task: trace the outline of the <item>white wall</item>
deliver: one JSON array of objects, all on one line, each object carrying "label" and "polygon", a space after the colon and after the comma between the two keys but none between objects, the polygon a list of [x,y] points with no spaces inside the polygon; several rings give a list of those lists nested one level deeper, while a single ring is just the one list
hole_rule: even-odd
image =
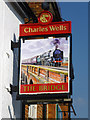
[{"label": "white wall", "polygon": [[[8,93],[6,89],[6,88],[10,88],[10,83],[13,84],[13,80],[17,82],[17,76],[15,79],[14,75],[15,76],[15,70],[16,72],[17,74],[17,52],[16,50],[16,55],[14,56],[13,51],[11,49],[11,40],[15,41],[15,39],[18,40],[19,32],[19,27],[20,21],[15,15],[13,12],[15,10],[11,11],[11,7],[10,9],[3,0],[1,0],[0,5],[0,118],[14,118],[12,117],[20,118],[21,113],[20,108],[20,103],[21,105],[20,101],[16,101],[16,94],[10,95],[9,91]],[[13,56],[14,58],[15,56],[15,60],[14,64],[16,65],[13,65]],[[13,70],[13,66],[16,66],[16,68],[14,69]],[[14,71],[14,74],[13,73]]]}]

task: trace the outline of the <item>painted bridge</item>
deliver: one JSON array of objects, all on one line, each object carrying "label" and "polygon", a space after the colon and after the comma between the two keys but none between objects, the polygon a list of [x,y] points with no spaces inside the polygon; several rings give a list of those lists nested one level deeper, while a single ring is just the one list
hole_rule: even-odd
[{"label": "painted bridge", "polygon": [[33,84],[37,84],[50,83],[68,83],[68,68],[62,67],[54,67],[48,66],[34,65],[22,65],[21,68],[21,84],[27,84],[25,83],[30,84],[30,80],[32,80]]}]

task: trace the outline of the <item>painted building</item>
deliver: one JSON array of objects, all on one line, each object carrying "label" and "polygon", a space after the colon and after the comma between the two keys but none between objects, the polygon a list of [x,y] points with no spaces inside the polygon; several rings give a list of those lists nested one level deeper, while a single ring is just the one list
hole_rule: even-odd
[{"label": "painted building", "polygon": [[16,48],[13,50],[11,50],[11,39],[14,42],[18,42],[19,34],[19,24],[24,23],[24,17],[26,16],[22,8],[22,11],[16,2],[15,4],[13,0],[13,3],[9,2],[5,2],[2,0],[0,2],[0,118],[21,118],[21,101],[16,101],[16,93],[12,93],[12,96],[9,91],[10,91],[10,84],[15,85],[17,85],[18,69],[18,49]]}]

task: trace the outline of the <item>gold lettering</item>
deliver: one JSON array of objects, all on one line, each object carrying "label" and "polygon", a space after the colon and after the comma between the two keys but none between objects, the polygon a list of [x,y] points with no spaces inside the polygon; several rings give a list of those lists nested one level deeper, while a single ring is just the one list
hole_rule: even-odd
[{"label": "gold lettering", "polygon": [[62,31],[63,29],[63,24],[62,26]]},{"label": "gold lettering", "polygon": [[50,86],[48,86],[48,90],[50,90]]},{"label": "gold lettering", "polygon": [[44,29],[44,28],[42,28],[41,30],[43,33]]},{"label": "gold lettering", "polygon": [[24,28],[24,32],[27,33],[28,33],[28,29],[30,28]]},{"label": "gold lettering", "polygon": [[65,25],[64,28],[65,31],[67,29]]},{"label": "gold lettering", "polygon": [[33,32],[32,28],[31,27],[31,32]]},{"label": "gold lettering", "polygon": [[39,86],[39,91],[43,91],[43,86]]},{"label": "gold lettering", "polygon": [[27,91],[29,91],[29,85],[27,88]]},{"label": "gold lettering", "polygon": [[34,29],[31,29],[32,32],[34,32]]},{"label": "gold lettering", "polygon": [[55,27],[51,26],[49,26],[49,27],[51,31],[55,31]]},{"label": "gold lettering", "polygon": [[41,31],[41,27],[39,27],[39,33]]},{"label": "gold lettering", "polygon": [[26,92],[26,87],[28,86],[23,86],[24,88],[24,92]]},{"label": "gold lettering", "polygon": [[37,28],[37,33],[39,29],[40,28]]},{"label": "gold lettering", "polygon": [[59,31],[60,28],[55,26],[56,27],[56,31]]},{"label": "gold lettering", "polygon": [[56,88],[56,90],[61,90],[61,86],[59,85],[57,85]]},{"label": "gold lettering", "polygon": [[33,86],[33,91],[36,91],[36,88],[35,90],[36,86]]},{"label": "gold lettering", "polygon": [[34,28],[33,32],[36,32],[36,29]]},{"label": "gold lettering", "polygon": [[60,24],[60,30],[62,30],[62,26]]},{"label": "gold lettering", "polygon": [[64,85],[62,85],[62,90],[65,90]]},{"label": "gold lettering", "polygon": [[51,85],[51,90],[55,90],[55,86],[53,85]]},{"label": "gold lettering", "polygon": [[49,89],[47,87],[47,86],[44,86],[44,91]]},{"label": "gold lettering", "polygon": [[31,30],[31,28],[29,28],[29,33]]},{"label": "gold lettering", "polygon": [[45,32],[49,31],[47,30],[49,29],[45,28]]},{"label": "gold lettering", "polygon": [[30,88],[30,91],[32,91],[32,85]]}]

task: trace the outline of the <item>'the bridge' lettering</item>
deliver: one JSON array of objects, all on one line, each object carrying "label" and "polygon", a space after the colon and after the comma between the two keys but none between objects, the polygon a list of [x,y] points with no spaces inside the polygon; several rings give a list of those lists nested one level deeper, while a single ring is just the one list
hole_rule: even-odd
[{"label": "'the bridge' lettering", "polygon": [[61,84],[59,83],[60,84],[56,83],[54,84],[39,84],[25,85],[21,85],[21,93],[38,93],[41,92],[39,93],[45,92],[49,92],[47,93],[52,92],[66,91],[68,90],[68,84],[66,83]]}]

